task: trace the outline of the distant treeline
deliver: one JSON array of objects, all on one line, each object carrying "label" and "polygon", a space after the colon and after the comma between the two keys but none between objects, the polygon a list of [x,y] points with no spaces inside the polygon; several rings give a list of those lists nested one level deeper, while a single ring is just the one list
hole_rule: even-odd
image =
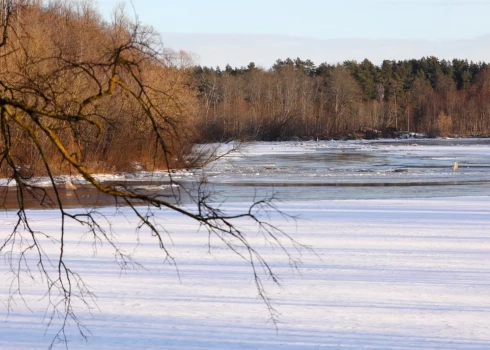
[{"label": "distant treeline", "polygon": [[362,62],[350,61],[335,65],[323,63],[317,66],[310,60],[294,59],[277,60],[271,69],[259,68],[253,63],[241,68],[232,68],[229,64],[223,69],[197,66],[191,70],[200,105],[197,120],[203,142],[231,139],[268,140],[282,140],[295,138],[318,139],[357,137],[379,135],[389,136],[398,131],[408,131],[425,133],[431,136],[486,136],[490,134],[490,69],[487,63],[455,59],[451,61],[441,60],[435,57],[425,57],[421,59],[398,61],[385,60],[379,67],[366,59]]}]

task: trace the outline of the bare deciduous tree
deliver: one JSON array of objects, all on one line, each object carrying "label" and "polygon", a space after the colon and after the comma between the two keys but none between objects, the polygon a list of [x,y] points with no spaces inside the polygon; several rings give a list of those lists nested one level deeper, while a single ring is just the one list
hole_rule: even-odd
[{"label": "bare deciduous tree", "polygon": [[359,86],[347,69],[341,66],[337,66],[326,79],[327,90],[332,108],[332,120],[329,127],[329,132],[334,134],[344,130],[339,129],[348,122],[347,118],[354,108],[355,104],[359,101],[361,96]]},{"label": "bare deciduous tree", "polygon": [[[7,1],[2,9],[0,55],[0,172],[16,183],[17,209],[16,222],[0,243],[0,251],[7,259],[12,273],[9,306],[18,298],[22,299],[22,277],[41,276],[49,302],[48,318],[52,321],[59,318],[62,322],[53,341],[67,343],[66,326],[73,321],[85,338],[86,329],[77,316],[75,304],[80,302],[88,308],[93,301],[93,294],[80,275],[68,264],[65,252],[67,225],[71,221],[87,229],[94,244],[103,243],[112,247],[117,261],[123,267],[131,263],[131,257],[119,249],[112,233],[102,227],[96,211],[71,211],[66,209],[61,189],[57,185],[56,174],[78,174],[93,188],[101,193],[114,198],[116,204],[128,206],[139,220],[139,227],[147,227],[169,263],[175,263],[167,247],[167,236],[154,211],[169,209],[199,223],[210,236],[216,237],[250,264],[258,292],[270,311],[272,319],[276,321],[276,314],[264,289],[262,280],[265,275],[278,283],[276,274],[251,243],[246,233],[236,223],[247,218],[269,242],[280,247],[292,262],[296,263],[288,247],[302,249],[290,236],[262,219],[261,212],[277,209],[269,199],[256,201],[244,213],[230,214],[210,202],[209,192],[201,185],[196,193],[189,193],[193,207],[179,205],[178,192],[170,199],[157,193],[147,194],[131,189],[102,182],[93,175],[93,171],[112,169],[120,165],[118,154],[139,160],[147,158],[149,166],[171,170],[184,163],[192,145],[192,133],[189,119],[193,105],[193,95],[188,90],[185,71],[171,63],[162,47],[160,38],[152,29],[130,21],[118,10],[111,24],[103,22],[86,1],[17,1]],[[60,213],[60,227],[57,233],[39,232],[32,227],[26,205],[26,197],[36,198],[41,205],[55,208]],[[47,175],[51,184],[49,189],[35,186],[30,180],[35,175]],[[55,245],[57,253],[53,256],[45,247],[46,240]],[[22,11],[22,17],[16,16],[17,11]]]}]

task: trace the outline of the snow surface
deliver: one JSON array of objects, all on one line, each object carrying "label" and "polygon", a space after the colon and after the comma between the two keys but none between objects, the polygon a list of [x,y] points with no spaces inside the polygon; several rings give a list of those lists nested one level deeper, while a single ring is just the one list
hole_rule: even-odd
[{"label": "snow surface", "polygon": [[[113,208],[100,209],[113,224],[120,247],[134,256],[146,269],[120,271],[109,246],[104,245],[94,254],[88,238],[83,238],[79,229],[71,231],[67,260],[71,267],[81,275],[96,294],[99,310],[93,310],[92,317],[84,308],[77,311],[92,333],[86,343],[72,326],[69,330],[69,349],[399,349],[490,349],[490,197],[460,197],[455,198],[287,202],[280,205],[282,210],[301,217],[296,223],[273,217],[273,222],[285,229],[301,243],[314,247],[315,254],[303,252],[298,270],[292,270],[281,250],[266,244],[258,237],[251,237],[265,258],[282,278],[282,287],[266,284],[269,295],[280,314],[277,332],[262,301],[258,298],[249,266],[215,240],[211,242],[214,248],[208,253],[206,233],[176,213],[163,212],[164,222],[172,236],[173,244],[167,239],[169,250],[176,259],[180,279],[174,267],[165,264],[155,240],[144,231],[136,234],[132,217],[124,207],[116,216]],[[24,293],[30,312],[19,299],[9,315],[5,304],[0,303],[0,349],[46,349],[49,345],[56,327],[46,330],[44,288],[26,279]],[[55,234],[60,229],[56,211],[28,211],[36,230],[43,230]],[[0,266],[0,302],[6,303],[9,291],[8,267]],[[0,216],[1,230],[8,230],[15,217],[14,212],[2,212]],[[229,204],[229,211],[244,210],[244,204]]]}]

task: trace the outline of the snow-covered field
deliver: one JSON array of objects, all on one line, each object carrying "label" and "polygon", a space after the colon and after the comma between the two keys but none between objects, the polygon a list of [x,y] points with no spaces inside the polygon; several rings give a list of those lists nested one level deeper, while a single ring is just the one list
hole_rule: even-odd
[{"label": "snow-covered field", "polygon": [[[174,213],[162,213],[166,227],[173,236],[168,250],[176,259],[178,270],[164,262],[155,240],[140,231],[138,246],[133,220],[126,208],[116,217],[112,208],[101,209],[112,222],[120,247],[134,256],[146,269],[121,271],[109,247],[104,245],[94,254],[88,239],[81,240],[80,229],[70,231],[67,261],[71,268],[81,274],[97,297],[98,310],[93,310],[91,315],[83,308],[75,310],[92,333],[85,342],[74,327],[68,328],[69,349],[399,349],[490,349],[490,197],[459,197],[452,198],[314,201],[291,201],[280,204],[280,208],[289,214],[301,216],[297,222],[276,218],[271,219],[303,244],[313,247],[315,254],[304,251],[298,269],[292,271],[282,250],[267,245],[259,236],[251,239],[282,280],[281,288],[266,282],[267,290],[279,314],[277,331],[264,304],[257,294],[249,266],[217,242],[211,242],[215,248],[208,252],[206,232],[197,232],[196,226]],[[44,349],[49,346],[58,324],[46,330],[44,287],[28,279],[23,280],[24,298],[30,310],[18,299],[9,314],[6,305],[9,293],[8,268],[2,264],[0,268],[0,349]],[[29,211],[35,229],[55,234],[60,227],[54,211]],[[2,212],[0,216],[2,231],[8,230],[15,217],[13,212]],[[230,204],[229,210],[243,210],[243,204]]]}]

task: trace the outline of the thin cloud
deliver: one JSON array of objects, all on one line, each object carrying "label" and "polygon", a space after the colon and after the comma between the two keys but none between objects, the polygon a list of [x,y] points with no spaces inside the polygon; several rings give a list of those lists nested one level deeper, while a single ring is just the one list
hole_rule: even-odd
[{"label": "thin cloud", "polygon": [[296,57],[307,58],[318,64],[323,62],[334,63],[340,63],[346,60],[355,60],[360,61],[366,58],[379,65],[385,59],[401,60],[429,56],[435,56],[441,59],[461,58],[476,61],[483,61],[490,62],[490,35],[485,35],[468,39],[435,41],[412,39],[323,39],[282,35],[252,34],[220,34],[164,33],[164,38],[168,47],[190,51],[196,53],[200,56],[200,60],[196,63],[207,66],[218,66],[223,67],[228,63],[232,66],[246,66],[250,61],[267,68],[271,66],[277,58]]},{"label": "thin cloud", "polygon": [[443,7],[458,6],[485,6],[490,5],[490,1],[471,1],[467,0],[455,1],[434,1],[436,0],[430,1],[423,0],[417,1],[418,0],[406,1],[400,1],[392,0],[390,1],[378,1],[377,3],[381,5],[397,5],[414,6],[412,5],[421,6],[428,6],[432,7],[437,6]]}]

